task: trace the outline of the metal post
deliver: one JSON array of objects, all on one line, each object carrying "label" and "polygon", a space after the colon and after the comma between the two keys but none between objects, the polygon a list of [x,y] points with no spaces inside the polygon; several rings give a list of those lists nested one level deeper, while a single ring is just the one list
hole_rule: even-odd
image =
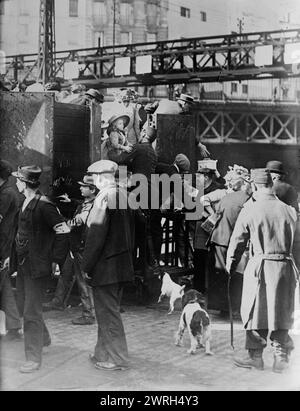
[{"label": "metal post", "polygon": [[113,0],[113,52],[115,52],[115,48],[116,32],[116,0]]}]

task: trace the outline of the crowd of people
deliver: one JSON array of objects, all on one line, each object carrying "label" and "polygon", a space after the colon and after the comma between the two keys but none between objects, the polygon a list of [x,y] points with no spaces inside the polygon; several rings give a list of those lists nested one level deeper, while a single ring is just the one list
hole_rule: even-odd
[{"label": "crowd of people", "polygon": [[[299,278],[294,250],[296,229],[299,209],[297,191],[284,180],[285,174],[282,162],[271,161],[263,168],[250,171],[240,165],[233,165],[222,178],[218,172],[217,161],[210,159],[206,147],[198,143],[203,160],[199,161],[193,184],[186,184],[184,177],[191,172],[191,164],[186,155],[178,152],[172,164],[159,163],[154,146],[158,131],[140,115],[132,103],[133,93],[123,89],[120,98],[120,112],[112,115],[104,127],[106,131],[101,152],[102,158],[87,169],[87,173],[79,183],[82,200],[69,198],[67,194],[60,197],[55,204],[39,190],[42,169],[36,165],[19,167],[16,172],[4,158],[0,162],[0,275],[1,309],[5,312],[7,332],[5,339],[23,339],[20,331],[23,327],[26,363],[19,369],[23,373],[33,372],[41,368],[43,347],[51,345],[51,338],[43,318],[43,310],[64,309],[73,284],[77,282],[82,304],[82,316],[73,320],[73,324],[80,326],[98,323],[98,338],[94,354],[89,358],[97,369],[112,370],[129,368],[129,358],[125,334],[120,312],[124,285],[134,280],[135,269],[141,266],[144,274],[151,269],[154,276],[164,266],[162,250],[163,235],[162,222],[168,211],[172,210],[175,238],[181,265],[193,271],[193,288],[207,296],[208,308],[215,309],[226,315],[228,310],[227,285],[229,276],[234,311],[241,314],[246,333],[246,345],[249,355],[246,359],[236,359],[236,366],[263,369],[263,350],[270,330],[274,356],[274,371],[281,372],[287,368],[293,345],[288,331],[292,326],[296,284]],[[128,199],[135,190],[134,175],[145,175],[146,190],[152,194],[153,175],[179,176],[184,192],[203,205],[203,213],[198,219],[185,225],[185,207],[177,208],[176,192],[171,190],[167,203],[159,196],[159,208],[151,209],[151,194],[146,205],[137,209],[121,207],[122,199]],[[54,297],[49,303],[43,303],[47,278],[59,270],[60,274]],[[190,96],[182,95],[171,106],[179,114],[189,113],[194,100]],[[65,218],[58,209],[60,202],[73,202],[75,212],[71,219]],[[85,101],[94,93],[81,90],[76,97],[64,96],[68,102]],[[17,301],[13,294],[10,276],[16,272]],[[146,113],[160,112],[160,104],[152,104],[145,108]],[[127,166],[127,176],[121,176],[120,166]],[[203,197],[197,188],[203,185]],[[185,237],[189,243],[186,248]]]}]

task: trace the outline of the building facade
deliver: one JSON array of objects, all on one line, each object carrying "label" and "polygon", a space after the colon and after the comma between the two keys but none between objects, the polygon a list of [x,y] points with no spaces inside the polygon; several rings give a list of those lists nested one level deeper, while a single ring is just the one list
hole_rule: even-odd
[{"label": "building facade", "polygon": [[[134,43],[183,38],[222,35],[227,34],[293,28],[300,25],[300,13],[299,0],[226,0],[67,0],[55,0],[56,12],[56,51],[65,50]],[[7,55],[38,53],[39,15],[40,0],[0,0],[0,50],[4,50]],[[226,96],[233,99],[295,99],[299,86],[298,81],[290,82],[283,80],[251,81],[202,84],[182,86],[184,90],[200,98],[202,94],[210,98]],[[165,97],[169,94],[165,86],[155,87],[157,97]]]},{"label": "building facade", "polygon": [[[168,39],[168,0],[61,0],[55,1],[56,14],[56,51],[80,48],[86,48],[116,44],[126,44],[135,42],[148,42]],[[40,0],[0,0],[0,47],[8,55],[36,53],[38,49],[39,17]]]}]

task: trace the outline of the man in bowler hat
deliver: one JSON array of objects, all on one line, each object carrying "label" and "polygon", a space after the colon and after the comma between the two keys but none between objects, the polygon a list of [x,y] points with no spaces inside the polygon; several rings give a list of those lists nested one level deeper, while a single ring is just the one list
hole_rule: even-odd
[{"label": "man in bowler hat", "polygon": [[12,173],[17,179],[18,190],[25,196],[19,215],[17,232],[15,240],[15,250],[12,262],[13,271],[17,271],[17,296],[24,322],[24,337],[26,361],[19,371],[23,373],[32,373],[41,367],[43,346],[49,346],[51,342],[49,333],[43,319],[42,303],[47,279],[55,270],[57,264],[62,265],[65,259],[68,248],[68,237],[69,229],[58,210],[38,189],[40,184],[39,179],[42,171],[37,165],[20,167],[17,172]]},{"label": "man in bowler hat", "polygon": [[99,190],[99,194],[96,198],[87,223],[88,228],[82,264],[82,269],[90,280],[93,290],[95,311],[98,324],[98,340],[95,348],[94,355],[89,356],[96,369],[110,371],[127,369],[129,361],[125,334],[120,312],[120,306],[123,288],[126,283],[133,281],[134,277],[133,259],[134,241],[134,211],[126,206],[128,198],[127,193],[122,187],[116,185],[115,176],[118,167],[116,163],[108,160],[101,160],[91,165],[88,169],[88,173],[94,177],[94,183]]}]

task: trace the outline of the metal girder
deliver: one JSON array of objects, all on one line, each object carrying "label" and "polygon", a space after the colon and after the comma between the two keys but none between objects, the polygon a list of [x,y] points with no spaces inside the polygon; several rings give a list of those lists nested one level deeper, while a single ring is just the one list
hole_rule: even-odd
[{"label": "metal girder", "polygon": [[55,55],[55,0],[40,0],[40,11],[39,34],[39,52],[37,58],[38,73],[37,74],[37,81],[40,81],[44,84],[55,77],[56,68]]},{"label": "metal girder", "polygon": [[[55,53],[55,63],[54,74],[59,76],[65,62],[76,61],[80,64],[80,76],[78,80],[101,88],[131,85],[147,85],[202,82],[227,81],[266,78],[296,77],[300,75],[292,72],[292,65],[285,65],[284,60],[285,45],[300,42],[300,28],[294,30],[248,33],[241,35],[230,35],[205,37],[148,43],[144,43],[96,48],[61,51]],[[270,44],[273,48],[273,60],[271,65],[260,67],[255,66],[255,47]],[[152,58],[152,74],[136,75],[136,57],[150,54]],[[127,57],[131,59],[129,76],[115,76],[115,62],[117,57]],[[22,58],[25,67],[32,65],[35,60],[34,55],[23,55],[16,58]],[[6,63],[12,65],[17,56],[9,56]]]},{"label": "metal girder", "polygon": [[275,106],[273,104],[237,103],[228,102],[225,104],[221,102],[204,102],[199,103],[195,111],[197,122],[197,134],[200,141],[207,142],[221,143],[228,142],[243,142],[268,143],[284,145],[299,144],[300,113],[298,104],[279,104]]}]

